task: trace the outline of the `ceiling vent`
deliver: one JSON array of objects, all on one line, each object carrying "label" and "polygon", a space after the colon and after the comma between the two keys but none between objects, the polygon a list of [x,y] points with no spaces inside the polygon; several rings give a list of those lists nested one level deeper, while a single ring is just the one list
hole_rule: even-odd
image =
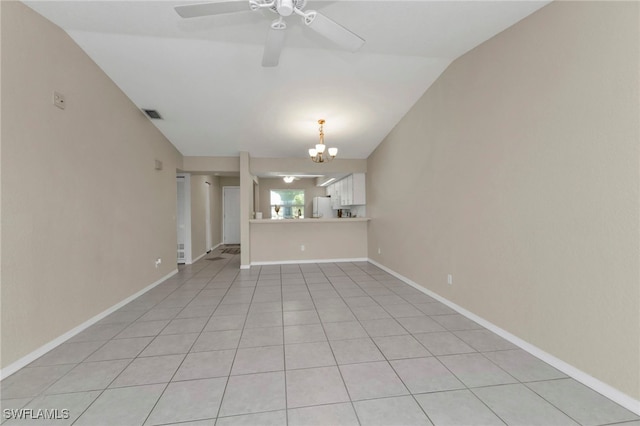
[{"label": "ceiling vent", "polygon": [[143,112],[151,119],[158,119],[162,120],[162,118],[158,111],[157,110],[149,109],[142,109]]}]

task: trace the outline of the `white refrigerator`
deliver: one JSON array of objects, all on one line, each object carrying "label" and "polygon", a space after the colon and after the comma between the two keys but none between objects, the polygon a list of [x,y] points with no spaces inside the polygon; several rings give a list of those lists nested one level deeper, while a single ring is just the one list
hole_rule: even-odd
[{"label": "white refrigerator", "polygon": [[313,197],[313,209],[312,218],[330,218],[334,217],[334,213],[332,209],[331,201],[331,197]]}]

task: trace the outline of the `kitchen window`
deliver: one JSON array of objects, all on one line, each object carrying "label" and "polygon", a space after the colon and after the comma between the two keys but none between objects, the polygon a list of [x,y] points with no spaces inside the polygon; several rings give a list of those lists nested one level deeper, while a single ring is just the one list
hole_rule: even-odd
[{"label": "kitchen window", "polygon": [[298,189],[286,189],[282,190],[270,190],[271,218],[304,218],[304,190]]}]

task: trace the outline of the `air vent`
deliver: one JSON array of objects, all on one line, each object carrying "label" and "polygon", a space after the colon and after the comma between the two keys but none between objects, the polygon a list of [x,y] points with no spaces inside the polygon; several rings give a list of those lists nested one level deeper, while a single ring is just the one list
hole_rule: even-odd
[{"label": "air vent", "polygon": [[142,109],[142,110],[149,118],[154,119],[158,119],[162,120],[162,117],[157,110],[149,109]]}]

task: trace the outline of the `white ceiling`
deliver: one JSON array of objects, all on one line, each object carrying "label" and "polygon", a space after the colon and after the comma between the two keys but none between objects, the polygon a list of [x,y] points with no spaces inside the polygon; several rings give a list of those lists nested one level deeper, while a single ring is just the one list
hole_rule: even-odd
[{"label": "white ceiling", "polygon": [[237,156],[239,151],[248,151],[254,157],[305,157],[308,149],[318,141],[318,118],[325,118],[325,141],[327,145],[339,147],[339,158],[366,158],[453,60],[548,3],[544,1],[308,1],[306,10],[314,9],[337,21],[366,40],[364,47],[356,53],[343,51],[303,25],[299,17],[289,16],[285,45],[278,68],[261,67],[264,40],[274,13],[264,11],[186,19],[180,18],[172,7],[198,1],[24,1],[29,6],[64,29],[139,108],[157,109],[165,120],[153,122],[184,156]]}]

